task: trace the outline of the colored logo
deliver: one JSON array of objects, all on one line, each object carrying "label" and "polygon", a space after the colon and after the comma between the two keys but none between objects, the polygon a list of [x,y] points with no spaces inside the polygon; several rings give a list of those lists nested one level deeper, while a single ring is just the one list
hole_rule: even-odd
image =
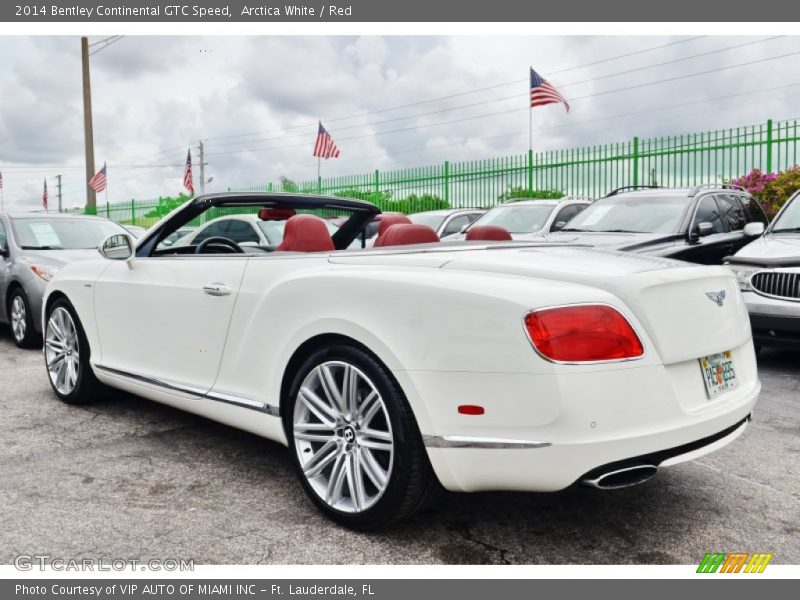
[{"label": "colored logo", "polygon": [[703,559],[697,569],[696,573],[763,573],[769,563],[774,555],[771,553],[748,553],[741,552],[737,553],[706,553]]}]

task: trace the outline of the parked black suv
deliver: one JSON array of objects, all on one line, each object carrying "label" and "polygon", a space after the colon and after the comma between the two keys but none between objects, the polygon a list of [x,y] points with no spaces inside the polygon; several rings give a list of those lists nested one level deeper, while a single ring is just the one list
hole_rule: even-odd
[{"label": "parked black suv", "polygon": [[703,264],[721,264],[724,257],[730,256],[762,233],[769,221],[757,200],[740,187],[726,184],[699,185],[693,188],[629,187],[617,189],[596,201],[571,220],[559,232],[548,235],[545,240],[556,243],[584,243],[590,245],[667,257]]}]

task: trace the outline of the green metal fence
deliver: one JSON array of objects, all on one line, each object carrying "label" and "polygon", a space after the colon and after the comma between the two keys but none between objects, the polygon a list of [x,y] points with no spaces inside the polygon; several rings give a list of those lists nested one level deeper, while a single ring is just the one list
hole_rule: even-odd
[{"label": "green metal fence", "polygon": [[[382,209],[409,213],[445,207],[491,207],[507,197],[524,195],[526,190],[552,190],[575,196],[598,197],[617,187],[632,185],[690,186],[733,179],[757,167],[766,172],[783,170],[798,163],[798,121],[769,121],[763,124],[690,134],[642,139],[635,137],[630,141],[461,162],[448,162],[408,169],[370,172],[343,176],[234,189],[238,191],[283,191],[326,194],[365,199],[378,204]],[[148,226],[175,207],[163,199],[98,206],[98,213],[120,222]]]}]

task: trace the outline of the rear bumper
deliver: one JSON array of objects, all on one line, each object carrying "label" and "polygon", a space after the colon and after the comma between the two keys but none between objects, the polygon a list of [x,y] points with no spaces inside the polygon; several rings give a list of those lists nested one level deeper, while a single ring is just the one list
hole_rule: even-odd
[{"label": "rear bumper", "polygon": [[[431,464],[444,487],[453,491],[558,491],[596,471],[617,464],[640,464],[645,459],[663,466],[691,459],[722,447],[736,437],[753,410],[761,388],[757,375],[752,346],[749,342],[733,351],[740,386],[708,400],[697,360],[665,367],[661,365],[622,368],[610,371],[544,376],[531,375],[418,373],[398,375],[405,390],[412,376],[415,389],[425,400],[426,418],[421,426]],[[455,404],[485,405],[486,413],[481,416],[457,416]]]},{"label": "rear bumper", "polygon": [[777,347],[793,349],[800,349],[800,302],[768,298],[752,292],[746,292],[743,294],[749,313],[753,338],[756,344],[769,347]]}]

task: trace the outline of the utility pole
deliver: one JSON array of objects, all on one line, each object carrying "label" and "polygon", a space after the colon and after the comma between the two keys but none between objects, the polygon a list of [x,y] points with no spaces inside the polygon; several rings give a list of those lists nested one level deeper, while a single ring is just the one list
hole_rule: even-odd
[{"label": "utility pole", "polygon": [[56,175],[57,181],[57,188],[58,208],[58,212],[61,213],[62,211],[62,175]]},{"label": "utility pole", "polygon": [[200,191],[201,195],[205,193],[205,181],[204,168],[207,164],[204,159],[204,145],[202,140],[199,140],[199,164],[200,186]]},{"label": "utility pole", "polygon": [[87,184],[95,174],[93,139],[93,129],[89,61],[89,46],[87,37],[81,37],[83,96],[84,118],[85,153],[86,175],[84,183],[86,189],[87,197],[85,212],[88,214],[96,214],[96,192]]}]

